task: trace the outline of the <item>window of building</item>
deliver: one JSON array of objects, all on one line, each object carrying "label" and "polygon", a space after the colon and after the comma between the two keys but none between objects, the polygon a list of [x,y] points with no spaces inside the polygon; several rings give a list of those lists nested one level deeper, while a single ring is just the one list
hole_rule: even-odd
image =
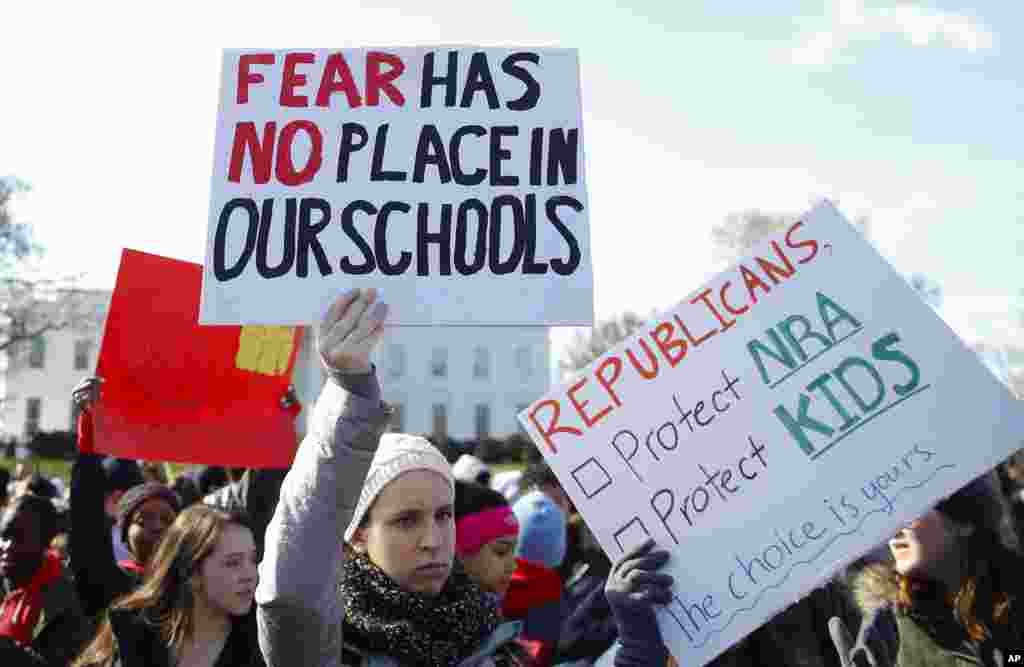
[{"label": "window of building", "polygon": [[531,349],[525,346],[516,347],[515,354],[515,364],[522,381],[528,380],[533,374],[533,367]]},{"label": "window of building", "polygon": [[475,407],[475,424],[476,438],[479,440],[489,437],[491,430],[490,425],[491,417],[490,406],[486,404],[477,404]]},{"label": "window of building", "polygon": [[26,399],[25,436],[32,437],[39,431],[39,427],[41,416],[41,399],[35,397]]},{"label": "window of building", "polygon": [[473,375],[474,379],[487,379],[490,374],[490,362],[489,353],[486,348],[478,347],[474,351]]},{"label": "window of building", "polygon": [[74,370],[79,371],[90,369],[90,356],[92,345],[92,341],[88,340],[75,340],[74,357]]},{"label": "window of building", "polygon": [[447,377],[448,371],[448,358],[447,349],[443,348],[434,348],[432,353],[430,370],[432,377],[439,378],[443,378]]},{"label": "window of building", "polygon": [[388,346],[388,350],[387,359],[388,367],[387,371],[390,377],[396,379],[402,377],[406,371],[406,354],[403,345],[393,344]]},{"label": "window of building", "polygon": [[433,404],[432,427],[432,433],[435,438],[443,439],[447,438],[448,431],[447,408],[445,404]]},{"label": "window of building", "polygon": [[40,369],[44,368],[46,353],[46,340],[41,334],[31,340],[31,347],[29,357],[29,368]]}]

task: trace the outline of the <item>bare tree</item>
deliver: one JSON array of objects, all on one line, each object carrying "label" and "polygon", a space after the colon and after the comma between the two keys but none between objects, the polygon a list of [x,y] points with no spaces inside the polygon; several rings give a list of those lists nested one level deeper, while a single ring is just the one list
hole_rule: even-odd
[{"label": "bare tree", "polygon": [[714,255],[716,259],[731,263],[747,254],[762,239],[786,229],[788,225],[795,221],[797,216],[766,213],[756,209],[751,209],[729,214],[722,220],[714,224],[711,231]]},{"label": "bare tree", "polygon": [[55,279],[32,277],[8,277],[0,280],[0,352],[6,353],[11,359],[19,358],[28,347],[26,343],[48,332],[69,328],[88,329],[97,325],[103,318],[103,303],[92,293],[77,286],[77,277]]},{"label": "bare tree", "polygon": [[[714,224],[711,231],[714,259],[730,264],[749,254],[758,243],[767,237],[785,230],[798,219],[798,215],[785,213],[769,213],[756,209],[750,209],[729,214],[722,220]],[[867,237],[869,235],[870,223],[868,216],[861,216],[851,223]]]},{"label": "bare tree", "polygon": [[102,317],[102,304],[90,293],[77,286],[81,276],[53,277],[39,274],[35,269],[35,261],[42,255],[42,248],[35,242],[30,225],[16,220],[11,205],[14,194],[28,190],[28,185],[15,179],[0,179],[0,350],[13,360],[20,356],[19,352],[27,347],[22,345],[48,332],[69,327],[84,328],[95,326]]},{"label": "bare tree", "polygon": [[22,181],[12,178],[0,179],[0,274],[5,276],[15,268],[18,263],[41,253],[41,248],[34,242],[31,227],[24,223],[17,222],[11,209],[14,195],[20,192],[25,192],[29,190],[29,186]]},{"label": "bare tree", "polygon": [[577,332],[564,352],[565,357],[559,361],[559,366],[564,375],[584,368],[620,342],[628,338],[644,324],[644,320],[636,314],[631,312],[626,312],[620,315],[598,323],[587,333]]}]

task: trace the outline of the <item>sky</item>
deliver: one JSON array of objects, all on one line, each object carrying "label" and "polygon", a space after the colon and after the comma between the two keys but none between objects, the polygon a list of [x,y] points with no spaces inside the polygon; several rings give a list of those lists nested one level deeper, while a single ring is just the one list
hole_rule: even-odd
[{"label": "sky", "polygon": [[[848,217],[870,216],[872,238],[899,271],[926,273],[942,287],[947,302],[967,326],[986,336],[1009,336],[1013,329],[1008,311],[1024,288],[1019,261],[1024,252],[1024,132],[1019,131],[1024,104],[1024,4],[1003,2],[780,0],[770,3],[704,2],[558,2],[526,0],[510,3],[450,2],[317,3],[294,0],[286,4],[254,1],[192,4],[22,2],[6,12],[0,59],[5,63],[0,111],[0,176],[17,176],[33,188],[17,200],[16,215],[33,225],[51,271],[85,273],[87,284],[110,288],[123,246],[196,262],[204,257],[221,51],[223,47],[314,48],[456,44],[577,47],[580,51],[586,160],[597,319],[629,310],[644,314],[669,308],[719,270],[710,245],[710,227],[731,212],[750,209],[799,214],[820,197],[830,197]],[[572,330],[553,331],[555,358]]]}]

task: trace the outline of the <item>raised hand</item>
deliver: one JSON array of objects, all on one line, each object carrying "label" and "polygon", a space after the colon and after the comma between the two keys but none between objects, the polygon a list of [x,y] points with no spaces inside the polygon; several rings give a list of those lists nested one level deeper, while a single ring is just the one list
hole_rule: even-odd
[{"label": "raised hand", "polygon": [[72,399],[79,410],[84,411],[90,411],[93,406],[100,398],[100,394],[101,384],[105,381],[99,377],[86,377],[81,380],[72,391]]},{"label": "raised hand", "polygon": [[352,290],[340,297],[328,310],[318,328],[317,343],[318,351],[324,364],[334,370],[347,373],[365,373],[371,371],[370,356],[382,337],[384,322],[387,316],[388,305],[377,301],[377,291],[373,288]]}]

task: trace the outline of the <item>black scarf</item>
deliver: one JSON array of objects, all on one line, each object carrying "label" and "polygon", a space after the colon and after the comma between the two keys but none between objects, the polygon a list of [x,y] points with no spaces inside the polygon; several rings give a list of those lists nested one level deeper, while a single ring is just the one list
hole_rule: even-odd
[{"label": "black scarf", "polygon": [[[470,580],[457,561],[441,593],[434,595],[412,593],[401,590],[393,580],[362,554],[347,557],[342,576],[340,590],[344,610],[343,629],[344,641],[365,652],[389,655],[406,665],[429,665],[433,667],[448,667],[458,664],[475,653],[501,622],[495,602]],[[503,652],[502,656],[494,656],[497,664],[509,664],[509,656]]]}]

